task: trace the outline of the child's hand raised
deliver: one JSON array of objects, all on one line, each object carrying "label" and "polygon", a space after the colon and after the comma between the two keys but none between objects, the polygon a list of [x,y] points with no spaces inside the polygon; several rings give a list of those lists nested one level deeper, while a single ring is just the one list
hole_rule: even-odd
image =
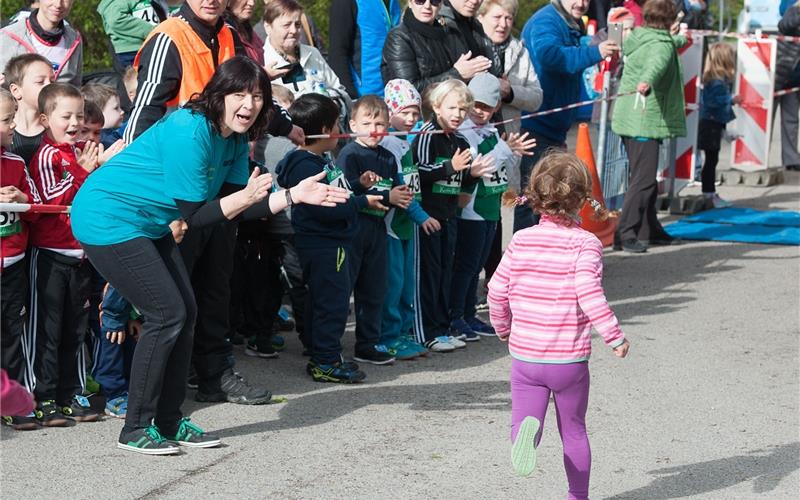
[{"label": "child's hand raised", "polygon": [[408,208],[413,198],[413,195],[407,185],[400,185],[393,188],[390,192],[389,196],[389,200],[392,205],[398,206],[404,209]]},{"label": "child's hand raised", "polygon": [[91,172],[96,169],[99,164],[99,155],[102,151],[98,148],[101,147],[96,143],[91,141],[87,141],[83,150],[78,150],[77,161],[82,168],[88,172]]},{"label": "child's hand raised", "polygon": [[502,138],[516,156],[531,156],[534,154],[532,150],[536,145],[536,138],[527,139],[528,135],[528,131],[523,134],[514,132],[510,134],[504,133]]},{"label": "child's hand raised", "polygon": [[27,195],[15,186],[10,185],[8,186],[4,186],[0,188],[0,203],[27,203],[28,199]]},{"label": "child's hand raised", "polygon": [[472,176],[477,178],[486,175],[490,174],[496,171],[495,161],[493,157],[480,154],[471,163],[470,173]]},{"label": "child's hand raised", "polygon": [[472,159],[471,153],[468,148],[462,151],[459,147],[456,151],[451,160],[453,168],[456,172],[462,171],[469,167]]},{"label": "child's hand raised", "polygon": [[103,165],[115,155],[124,149],[126,145],[122,139],[119,139],[106,149],[104,151],[101,144],[98,156],[98,164]]},{"label": "child's hand raised", "polygon": [[629,350],[630,344],[629,342],[626,338],[623,343],[617,347],[612,350],[617,357],[624,358],[627,356]]},{"label": "child's hand raised", "polygon": [[383,196],[377,195],[366,195],[368,207],[377,210],[388,211],[388,207],[382,204]]},{"label": "child's hand raised", "polygon": [[440,230],[441,230],[441,225],[437,219],[430,217],[424,221],[420,226],[426,235],[430,235]]},{"label": "child's hand raised", "polygon": [[372,171],[366,171],[362,173],[359,179],[360,184],[366,189],[373,187],[376,183],[383,179]]}]

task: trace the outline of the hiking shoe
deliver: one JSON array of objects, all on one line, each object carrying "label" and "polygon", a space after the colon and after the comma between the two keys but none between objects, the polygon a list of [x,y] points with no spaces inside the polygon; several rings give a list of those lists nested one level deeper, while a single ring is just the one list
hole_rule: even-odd
[{"label": "hiking shoe", "polygon": [[275,324],[276,324],[279,331],[289,332],[295,330],[296,324],[295,320],[291,316],[289,312],[283,307],[281,307],[278,312]]},{"label": "hiking shoe", "polygon": [[120,418],[122,419],[126,418],[128,401],[128,394],[123,394],[125,395],[115,398],[111,399],[106,402],[105,409],[104,411],[106,415],[116,418]]},{"label": "hiking shoe", "polygon": [[136,429],[126,433],[121,433],[117,445],[118,448],[143,454],[150,455],[171,455],[180,453],[179,447],[175,444],[166,441],[155,425],[151,425],[145,428]]},{"label": "hiking shoe", "polygon": [[[447,342],[454,346],[456,349],[460,349],[466,347],[466,342],[452,336],[448,336],[447,338]],[[479,338],[476,333],[474,338],[479,340]]]},{"label": "hiking shoe", "polygon": [[177,432],[173,435],[166,433],[162,436],[169,442],[183,446],[199,448],[206,448],[220,446],[221,440],[217,437],[207,433],[201,428],[195,424],[191,423],[191,418],[185,417],[180,420]]},{"label": "hiking shoe", "polygon": [[477,317],[473,317],[466,321],[470,328],[477,334],[481,336],[488,336],[492,337],[496,335],[494,328],[488,324]]},{"label": "hiking shoe", "polygon": [[414,336],[408,335],[402,338],[402,339],[408,347],[410,347],[417,351],[418,355],[421,357],[426,357],[429,351],[424,345],[416,341]]},{"label": "hiking shoe", "polygon": [[257,342],[256,337],[250,337],[247,342],[245,350],[245,354],[249,356],[264,358],[276,358],[280,355],[275,350],[270,343],[262,347],[262,345]]},{"label": "hiking shoe", "polygon": [[99,393],[101,389],[100,385],[91,375],[87,374],[85,384],[83,395],[88,397],[89,396]]},{"label": "hiking shoe", "polygon": [[452,321],[450,325],[450,335],[460,340],[473,341],[479,340],[478,336],[462,318],[457,318]]},{"label": "hiking shoe", "polygon": [[285,338],[281,335],[273,333],[270,338],[271,346],[275,351],[283,351],[286,347]]},{"label": "hiking shoe", "polygon": [[100,418],[100,414],[96,411],[92,409],[89,401],[85,396],[76,395],[69,403],[69,405],[62,405],[60,408],[61,413],[65,416],[73,419],[78,422],[97,422]]},{"label": "hiking shoe", "polygon": [[271,398],[271,394],[269,390],[254,387],[250,385],[243,377],[229,368],[224,372],[219,380],[212,384],[212,388],[198,388],[198,392],[195,395],[195,400],[199,402],[229,402],[237,404],[254,405],[267,403]]},{"label": "hiking shoe", "polygon": [[342,361],[330,364],[326,364],[318,363],[312,360],[307,364],[307,371],[312,377],[315,382],[345,383],[343,384],[358,383],[364,381],[366,377],[365,373],[359,369],[357,364],[353,363],[343,362]]},{"label": "hiking shoe", "polygon": [[34,411],[35,417],[38,421],[40,425],[47,427],[62,427],[67,426],[71,419],[62,414],[59,409],[54,400],[46,400],[40,403],[39,403]]},{"label": "hiking shoe", "polygon": [[4,424],[18,431],[32,430],[36,430],[40,428],[39,422],[37,420],[33,412],[26,416],[3,416],[2,421]]},{"label": "hiking shoe", "polygon": [[407,344],[404,340],[399,339],[385,345],[396,359],[403,360],[412,360],[419,356],[419,353],[416,348]]},{"label": "hiking shoe", "polygon": [[540,424],[539,420],[531,416],[526,416],[519,429],[515,440],[512,446],[512,465],[516,473],[520,476],[529,476],[533,471],[536,464],[536,436],[540,428]]},{"label": "hiking shoe", "polygon": [[449,337],[445,336],[439,336],[430,341],[426,342],[425,347],[432,352],[436,352],[443,353],[455,351],[456,347],[449,342]]},{"label": "hiking shoe", "polygon": [[379,344],[368,348],[356,351],[354,358],[355,361],[364,362],[376,365],[384,365],[393,364],[396,359],[389,353],[389,349],[385,345]]}]

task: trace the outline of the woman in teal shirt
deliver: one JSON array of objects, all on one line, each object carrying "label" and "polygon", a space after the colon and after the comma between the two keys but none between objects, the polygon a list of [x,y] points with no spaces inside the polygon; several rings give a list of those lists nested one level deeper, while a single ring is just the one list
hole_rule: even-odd
[{"label": "woman in teal shirt", "polygon": [[[179,453],[177,445],[208,447],[220,445],[220,441],[183,417],[180,408],[184,398],[191,354],[196,308],[191,283],[170,227],[177,233],[230,220],[268,217],[295,202],[329,206],[346,201],[345,191],[318,182],[324,174],[307,179],[291,189],[271,194],[272,177],[257,170],[248,173],[248,141],[263,135],[269,119],[270,81],[263,69],[248,58],[236,57],[222,64],[202,92],[181,109],[165,117],[88,178],[73,201],[72,228],[91,262],[104,278],[138,309],[145,319],[132,363],[127,416],[117,444],[119,448],[154,455]],[[233,193],[218,198],[220,191]]]}]

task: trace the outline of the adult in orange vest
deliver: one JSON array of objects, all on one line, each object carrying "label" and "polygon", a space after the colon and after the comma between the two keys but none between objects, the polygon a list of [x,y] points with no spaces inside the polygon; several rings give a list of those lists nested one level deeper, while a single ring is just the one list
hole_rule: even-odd
[{"label": "adult in orange vest", "polygon": [[[160,24],[151,32],[135,59],[134,65],[138,70],[138,90],[124,138],[129,144],[172,109],[186,103],[193,94],[201,92],[219,65],[237,55],[246,55],[237,34],[222,18],[227,2],[223,0],[187,0],[176,15]],[[231,222],[189,229],[179,248],[185,265],[191,276],[198,310],[194,339],[192,361],[197,374],[198,391],[194,398],[200,401],[227,401],[244,404],[259,404],[268,402],[271,396],[269,391],[251,386],[233,371],[234,359],[231,345],[227,338],[229,333],[230,278],[234,257],[236,223]],[[289,135],[293,129],[290,119],[279,109],[272,113],[268,132],[273,135]],[[231,193],[223,186],[217,196],[224,197]]]}]

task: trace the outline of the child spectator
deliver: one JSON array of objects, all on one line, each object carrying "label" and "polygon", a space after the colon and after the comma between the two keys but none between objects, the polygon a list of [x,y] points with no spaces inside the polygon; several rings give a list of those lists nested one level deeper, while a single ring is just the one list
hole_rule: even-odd
[{"label": "child spectator", "polygon": [[569,487],[569,499],[588,499],[591,454],[585,424],[589,392],[588,360],[591,352],[591,331],[593,326],[618,357],[626,357],[629,347],[613,311],[609,308],[602,287],[602,244],[595,236],[579,227],[577,216],[580,209],[591,196],[591,179],[584,164],[572,154],[552,151],[538,163],[524,193],[525,203],[542,215],[539,225],[516,232],[489,284],[490,319],[499,339],[508,342],[512,361],[511,374],[513,465],[518,475],[529,475],[535,467],[536,453],[547,408],[552,392],[564,450],[564,461]]},{"label": "child spectator", "polygon": [[21,157],[29,167],[34,154],[41,144],[44,133],[44,128],[40,122],[40,114],[38,110],[38,97],[41,89],[55,81],[52,68],[48,60],[39,54],[23,54],[9,60],[5,68],[5,84],[17,102],[17,109],[15,117],[16,128],[14,130],[10,151]]},{"label": "child spectator", "polygon": [[80,86],[82,78],[83,64],[83,47],[81,35],[65,21],[71,10],[75,0],[40,0],[40,7],[32,11],[28,18],[7,26],[0,31],[0,43],[3,48],[0,52],[0,68],[5,68],[11,58],[24,54],[40,54],[46,59],[54,72],[54,80]]},{"label": "child spectator", "polygon": [[180,7],[181,1],[173,0],[102,0],[96,8],[102,19],[104,30],[108,35],[114,49],[116,62],[122,70],[132,66],[136,54],[139,50],[153,27],[166,19],[169,15]]},{"label": "child spectator", "polygon": [[[0,212],[0,257],[2,264],[0,275],[0,329],[2,333],[2,361],[3,377],[7,373],[12,381],[30,383],[32,377],[29,354],[26,349],[27,343],[25,324],[28,319],[27,301],[29,290],[25,258],[28,236],[28,224],[37,218],[36,213]],[[0,203],[40,203],[39,197],[27,172],[26,166],[22,159],[6,150],[11,144],[15,123],[16,101],[6,89],[0,89],[0,153],[2,157],[0,164]],[[3,422],[17,430],[31,430],[39,427],[31,412],[33,407],[22,413],[17,413],[6,407],[3,399]]]},{"label": "child spectator", "polygon": [[86,142],[89,141],[99,144],[101,137],[101,132],[103,127],[104,119],[101,109],[94,103],[88,100],[84,100],[84,118],[81,130],[78,136],[78,140]]},{"label": "child spectator", "polygon": [[464,341],[477,341],[481,336],[495,336],[494,329],[476,316],[477,288],[480,272],[489,255],[500,218],[501,197],[508,187],[507,168],[514,164],[515,157],[533,154],[528,151],[534,147],[536,140],[526,140],[528,134],[511,133],[507,142],[501,138],[496,128],[488,124],[492,117],[501,107],[500,81],[489,73],[480,73],[471,80],[468,86],[475,101],[468,118],[458,130],[468,142],[473,155],[481,154],[494,159],[494,167],[478,179],[477,183],[463,189],[458,213],[456,246],[450,300],[450,328],[454,335],[464,335]]},{"label": "child spectator", "polygon": [[[309,288],[309,295],[305,326],[311,345],[311,357],[307,370],[314,380],[321,382],[352,383],[363,381],[366,377],[357,364],[343,361],[340,341],[346,326],[351,291],[350,261],[354,238],[358,228],[358,210],[369,207],[380,209],[382,197],[369,195],[352,196],[349,201],[332,208],[313,207],[304,205],[292,205],[292,225],[295,231],[295,243]],[[291,188],[308,176],[326,172],[326,178],[323,182],[350,190],[348,182],[341,170],[322,156],[337,146],[337,138],[307,139],[304,146],[291,153],[277,166],[278,182],[284,188]],[[302,128],[306,135],[339,133],[339,108],[328,96],[312,93],[299,97],[290,109],[293,123]]]},{"label": "child spectator", "polygon": [[[441,231],[420,235],[420,267],[425,270],[419,280],[424,338],[417,339],[433,352],[449,352],[466,345],[462,340],[450,335],[449,300],[456,232],[456,213],[458,206],[458,196],[462,188],[469,188],[491,165],[491,160],[480,157],[472,158],[468,142],[458,131],[473,103],[472,96],[465,83],[452,79],[440,84],[430,92],[430,106],[433,112],[433,119],[423,127],[413,143],[414,161],[419,167],[422,195],[422,209],[441,224]],[[470,174],[462,180],[463,172],[469,169]]]},{"label": "child spectator", "polygon": [[361,210],[358,217],[359,221],[350,259],[351,277],[353,285],[356,322],[355,361],[381,365],[394,363],[395,357],[388,347],[380,343],[383,300],[386,293],[386,229],[384,218],[389,206],[407,207],[414,196],[399,176],[395,156],[379,144],[389,125],[388,108],[380,97],[367,94],[353,105],[350,127],[353,132],[361,135],[342,149],[336,162],[343,166],[344,174],[356,194],[370,193],[381,197],[383,206],[377,209],[370,207]]},{"label": "child spectator", "polygon": [[[422,331],[416,282],[419,271],[419,261],[416,250],[418,243],[417,226],[421,227],[428,235],[441,229],[437,220],[427,214],[420,206],[421,195],[419,171],[413,160],[413,154],[406,136],[385,136],[379,144],[394,155],[398,172],[414,197],[406,209],[391,207],[384,218],[387,233],[386,244],[388,273],[383,308],[380,343],[387,346],[397,359],[412,359],[418,356],[427,356],[428,350],[414,339],[414,331]],[[420,118],[421,97],[408,80],[396,79],[388,82],[384,90],[384,100],[389,110],[390,131],[410,132]]]},{"label": "child spectator", "polygon": [[128,389],[131,363],[141,323],[140,316],[126,299],[110,285],[105,285],[100,310],[100,329],[93,359],[92,376],[100,385],[102,393],[106,399],[105,414],[117,418],[125,419],[127,413]]},{"label": "child spectator", "polygon": [[701,173],[702,191],[706,208],[718,208],[731,207],[731,203],[719,197],[715,190],[716,172],[721,142],[727,123],[736,118],[731,105],[738,105],[741,101],[741,96],[731,96],[731,88],[735,74],[735,53],[733,47],[727,43],[719,42],[711,45],[706,56],[702,79],[703,83],[700,105],[700,123],[698,129],[698,148],[704,152],[704,162]]},{"label": "child spectator", "polygon": [[136,67],[131,66],[124,71],[123,78],[123,84],[125,87],[130,103],[134,102],[136,96],[138,84],[138,75]]},{"label": "child spectator", "polygon": [[120,100],[119,95],[114,87],[105,84],[93,83],[84,86],[81,91],[84,96],[85,100],[94,104],[101,109],[103,118],[100,141],[106,149],[117,141],[123,138],[119,130],[123,123],[124,113],[120,106]]},{"label": "child spectator", "polygon": [[[95,421],[100,417],[79,394],[81,390],[79,358],[88,321],[91,268],[78,241],[73,237],[69,217],[65,214],[48,214],[40,217],[31,230],[31,332],[36,338],[34,371],[36,382],[37,418],[43,426],[65,426],[71,418],[80,421]],[[53,83],[42,90],[38,99],[41,123],[47,131],[30,167],[31,176],[44,204],[69,205],[86,178],[98,165],[98,149],[95,144],[78,142],[78,135],[82,126],[84,102],[79,90],[70,84]]]},{"label": "child spectator", "polygon": [[[0,405],[5,413],[12,416],[25,415],[31,412],[35,405],[35,401],[32,394],[16,381],[9,378],[4,369],[0,371]],[[4,421],[8,417],[3,417]]]}]

